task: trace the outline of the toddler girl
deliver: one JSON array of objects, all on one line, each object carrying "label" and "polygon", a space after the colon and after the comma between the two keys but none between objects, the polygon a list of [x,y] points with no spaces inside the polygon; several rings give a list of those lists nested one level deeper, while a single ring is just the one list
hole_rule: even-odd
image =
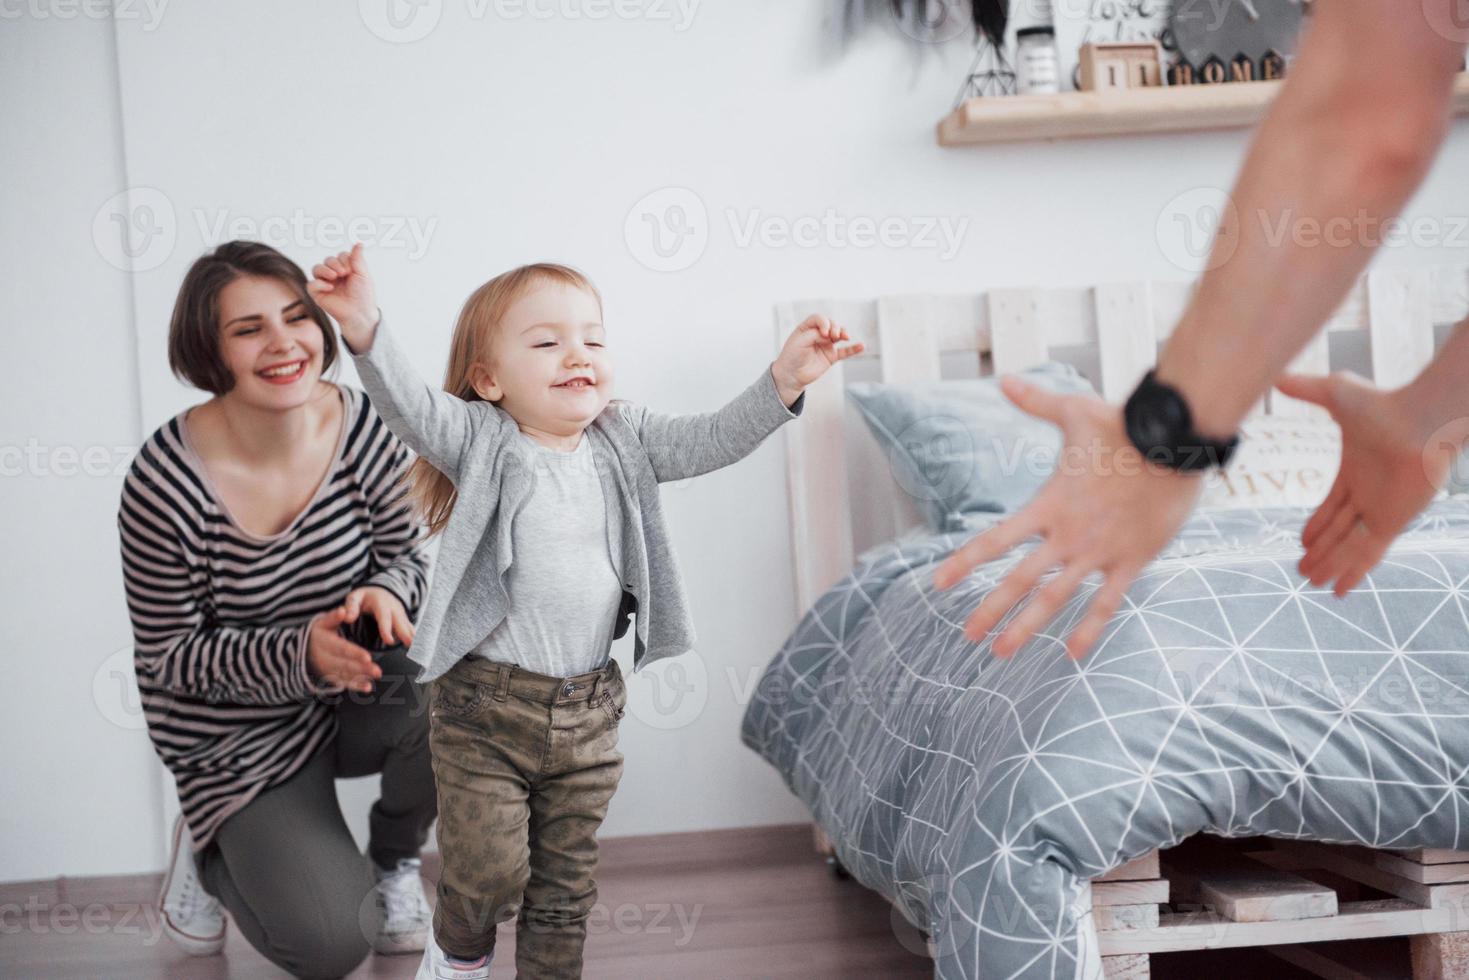
[{"label": "toddler girl", "polygon": [[410,471],[412,496],[431,533],[444,533],[432,582],[409,652],[432,691],[431,754],[438,792],[438,842],[443,864],[433,928],[417,980],[488,978],[497,922],[517,917],[517,975],[541,980],[580,976],[587,917],[595,901],[596,834],[622,770],[616,730],[627,700],[622,675],[608,651],[636,612],[634,667],[693,648],[694,634],[659,499],[658,483],[692,477],[737,462],[803,409],[804,388],[863,347],[825,317],[812,316],[793,331],[775,361],[731,403],[710,414],[665,416],[611,396],[614,377],[599,293],[581,273],[552,263],[521,267],[494,278],[471,295],[458,318],[443,392],[417,378],[380,314],[360,245],[315,267],[310,294],[336,320],[374,407],[391,430],[420,456]]}]

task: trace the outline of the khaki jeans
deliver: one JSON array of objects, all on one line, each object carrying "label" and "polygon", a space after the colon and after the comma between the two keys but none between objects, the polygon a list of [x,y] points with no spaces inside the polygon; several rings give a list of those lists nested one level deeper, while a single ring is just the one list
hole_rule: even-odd
[{"label": "khaki jeans", "polygon": [[540,980],[581,977],[587,918],[596,900],[597,833],[620,777],[624,761],[616,743],[627,696],[619,665],[611,659],[603,670],[560,679],[475,657],[467,657],[431,683],[430,743],[438,800],[438,841],[443,863],[434,918],[435,936],[442,950],[473,959],[494,949],[496,923],[517,918],[516,953],[518,977]]}]

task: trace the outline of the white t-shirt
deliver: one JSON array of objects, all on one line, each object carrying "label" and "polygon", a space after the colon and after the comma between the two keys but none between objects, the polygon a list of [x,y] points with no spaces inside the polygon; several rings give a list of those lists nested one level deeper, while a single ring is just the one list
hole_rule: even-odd
[{"label": "white t-shirt", "polygon": [[622,597],[621,579],[609,551],[605,499],[588,438],[584,432],[576,450],[566,453],[543,447],[522,434],[535,450],[534,486],[511,523],[512,558],[506,573],[510,607],[507,617],[468,654],[520,666],[540,674],[561,677],[597,670],[607,663]]}]

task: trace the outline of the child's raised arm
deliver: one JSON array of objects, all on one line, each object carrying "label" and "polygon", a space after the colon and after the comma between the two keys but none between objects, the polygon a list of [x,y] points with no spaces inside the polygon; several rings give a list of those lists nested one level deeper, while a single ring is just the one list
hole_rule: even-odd
[{"label": "child's raised arm", "polygon": [[457,485],[461,463],[476,423],[475,414],[464,400],[427,384],[417,375],[382,323],[360,242],[352,250],[329,258],[314,267],[308,290],[317,303],[338,323],[343,338],[376,411],[396,436]]},{"label": "child's raised arm", "polygon": [[838,349],[837,343],[850,339],[846,331],[823,316],[811,316],[793,331],[776,360],[741,394],[716,412],[690,415],[664,415],[631,405],[626,415],[636,429],[660,482],[690,478],[732,464],[756,449],[778,426],[800,415],[804,389],[823,375],[834,363],[862,352],[864,345],[859,342]]}]

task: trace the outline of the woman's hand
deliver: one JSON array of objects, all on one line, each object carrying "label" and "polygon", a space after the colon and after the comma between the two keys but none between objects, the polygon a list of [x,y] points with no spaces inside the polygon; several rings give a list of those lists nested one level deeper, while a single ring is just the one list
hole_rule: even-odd
[{"label": "woman's hand", "polygon": [[364,611],[371,614],[375,619],[384,647],[398,644],[411,645],[414,634],[411,619],[400,599],[391,592],[379,586],[365,586],[350,591],[342,602],[346,612],[345,623],[354,623]]},{"label": "woman's hand", "polygon": [[966,623],[965,634],[978,643],[1054,567],[1060,570],[1026,605],[991,646],[995,654],[1008,657],[1050,621],[1091,574],[1100,573],[1105,581],[1091,598],[1089,610],[1067,639],[1068,654],[1078,659],[1092,647],[1138,573],[1171,540],[1195,504],[1202,487],[1201,477],[1149,464],[1127,438],[1121,409],[1090,395],[1059,395],[1009,376],[1002,381],[1002,390],[1020,409],[1061,427],[1063,444],[1056,471],[1032,501],[1008,519],[976,536],[946,559],[935,571],[934,584],[947,590],[978,564],[994,560],[1033,534],[1045,539],[982,602]]},{"label": "woman's hand", "polygon": [[835,363],[861,353],[866,347],[861,341],[839,350],[837,343],[850,339],[847,331],[823,315],[812,315],[800,324],[788,338],[771,368],[776,385],[785,404],[789,406],[799,397],[804,388],[818,379]]},{"label": "woman's hand", "polygon": [[1317,586],[1335,581],[1335,595],[1344,597],[1378,562],[1405,525],[1419,514],[1445,484],[1465,433],[1450,439],[1452,426],[1442,427],[1436,437],[1434,422],[1427,418],[1413,386],[1385,392],[1349,372],[1324,376],[1285,375],[1276,386],[1283,394],[1326,408],[1342,430],[1342,460],[1330,493],[1302,530],[1304,553],[1298,570]]},{"label": "woman's hand", "polygon": [[356,691],[371,692],[373,680],[382,675],[382,670],[373,662],[370,652],[340,635],[338,628],[348,621],[348,608],[343,604],[312,619],[308,640],[308,665],[310,673],[319,680],[333,687],[330,693],[349,688]]},{"label": "woman's hand", "polygon": [[337,322],[349,347],[359,353],[370,348],[379,315],[375,292],[365,261],[361,243],[356,243],[351,250],[326,259],[312,269],[313,278],[307,285],[308,292],[321,308]]}]

